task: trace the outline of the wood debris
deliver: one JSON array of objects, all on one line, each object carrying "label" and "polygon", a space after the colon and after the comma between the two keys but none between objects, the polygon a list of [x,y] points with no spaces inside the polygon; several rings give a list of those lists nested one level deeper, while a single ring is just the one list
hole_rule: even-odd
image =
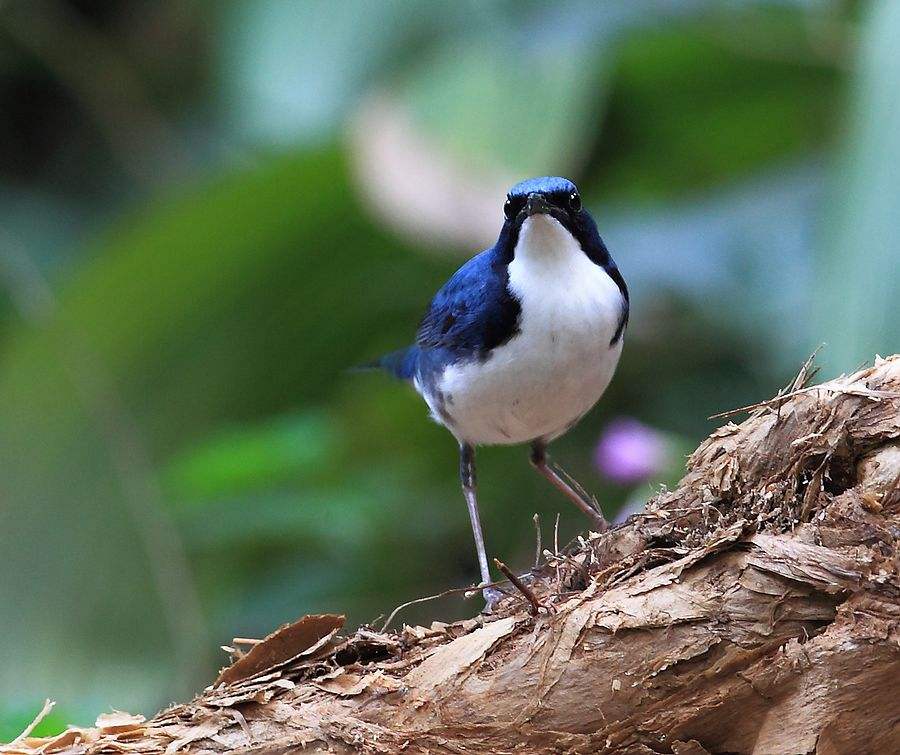
[{"label": "wood debris", "polygon": [[676,489],[655,495],[643,512],[610,532],[582,537],[563,549],[555,545],[489,615],[458,622],[380,631],[368,627],[340,636],[341,616],[307,616],[255,644],[193,701],[169,708],[148,721],[118,713],[103,715],[92,729],[71,729],[55,738],[20,737],[0,753],[257,753],[305,751],[347,753],[633,753],[678,755],[900,752],[898,682],[900,672],[900,358],[894,357],[822,386],[805,387],[810,365],[775,399],[749,407],[750,417],[740,425],[730,422],[712,433],[689,458],[687,473]]}]

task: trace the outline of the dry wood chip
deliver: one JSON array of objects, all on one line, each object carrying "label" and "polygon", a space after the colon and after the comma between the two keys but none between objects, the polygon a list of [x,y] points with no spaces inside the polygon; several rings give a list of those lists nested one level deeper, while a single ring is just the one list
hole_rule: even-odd
[{"label": "dry wood chip", "polygon": [[709,755],[711,754],[694,739],[685,742],[679,741],[672,742],[672,749],[675,755]]},{"label": "dry wood chip", "polygon": [[217,720],[204,721],[204,722],[165,727],[165,733],[173,739],[164,750],[167,755],[178,752],[193,742],[215,736],[225,726],[231,725],[231,721]]},{"label": "dry wood chip", "polygon": [[313,682],[314,686],[325,691],[343,697],[349,697],[358,695],[368,690],[380,692],[396,691],[404,685],[392,677],[385,676],[381,669],[373,673],[362,675],[348,672],[326,679],[320,679]]},{"label": "dry wood chip", "polygon": [[858,561],[827,548],[803,543],[796,539],[787,539],[766,534],[757,534],[749,540],[761,553],[751,553],[748,562],[756,568],[809,584],[813,584],[827,592],[838,592],[842,590],[854,590],[861,586],[863,578]]},{"label": "dry wood chip", "polygon": [[144,716],[140,715],[134,715],[120,711],[112,711],[114,712],[102,714],[96,718],[95,726],[104,734],[120,734],[131,731],[143,729],[146,720]]},{"label": "dry wood chip", "polygon": [[407,686],[417,686],[422,692],[432,689],[451,679],[459,676],[467,669],[482,659],[496,644],[515,630],[519,620],[512,616],[507,618],[492,622],[470,633],[455,639],[449,643],[438,648],[421,664],[407,675],[406,680]]},{"label": "dry wood chip", "polygon": [[95,742],[98,738],[99,732],[94,729],[85,729],[70,727],[59,735],[45,739],[39,740],[41,744],[36,751],[42,753],[58,753],[64,751],[68,752],[73,750],[74,746]]},{"label": "dry wood chip", "polygon": [[[275,690],[271,689],[260,689],[258,690],[251,690],[243,693],[214,698],[210,698],[208,702],[211,706],[224,708],[228,708],[251,702],[263,704],[269,702],[275,694]],[[277,682],[273,682],[271,686],[278,686]]]},{"label": "dry wood chip", "polygon": [[231,684],[285,665],[322,647],[344,624],[345,617],[332,614],[308,615],[292,623],[283,626],[254,646],[250,651],[221,672],[214,685]]}]

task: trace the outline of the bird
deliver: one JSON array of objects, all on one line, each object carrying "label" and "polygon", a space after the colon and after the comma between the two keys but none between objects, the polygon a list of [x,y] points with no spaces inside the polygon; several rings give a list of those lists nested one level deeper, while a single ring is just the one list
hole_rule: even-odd
[{"label": "bird", "polygon": [[[496,243],[465,262],[434,296],[418,328],[414,344],[385,355],[371,364],[412,385],[426,402],[432,418],[451,432],[459,445],[459,477],[472,528],[482,587],[492,584],[478,506],[475,449],[482,445],[530,445],[530,464],[589,517],[596,531],[605,531],[609,526],[599,509],[563,471],[550,463],[547,445],[574,427],[605,393],[619,361],[630,309],[628,288],[575,184],[566,178],[547,176],[520,181],[508,191],[503,209],[503,221]],[[488,608],[498,595],[484,587]]]}]

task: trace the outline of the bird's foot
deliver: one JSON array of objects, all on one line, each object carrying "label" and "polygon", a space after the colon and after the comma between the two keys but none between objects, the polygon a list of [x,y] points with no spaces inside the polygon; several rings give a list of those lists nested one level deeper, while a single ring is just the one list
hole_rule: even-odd
[{"label": "bird's foot", "polygon": [[496,606],[506,595],[505,593],[496,587],[490,586],[482,588],[482,595],[485,601],[485,607],[482,612],[485,614],[491,614]]},{"label": "bird's foot", "polygon": [[609,525],[599,508],[597,504],[577,482],[556,465],[550,465],[543,448],[537,448],[532,450],[531,461],[533,467],[549,481],[585,514],[591,522],[594,530],[601,533],[608,531]]},{"label": "bird's foot", "polygon": [[603,514],[595,510],[594,512],[587,514],[592,523],[594,531],[601,533],[607,532],[610,528],[610,524],[603,515]]}]

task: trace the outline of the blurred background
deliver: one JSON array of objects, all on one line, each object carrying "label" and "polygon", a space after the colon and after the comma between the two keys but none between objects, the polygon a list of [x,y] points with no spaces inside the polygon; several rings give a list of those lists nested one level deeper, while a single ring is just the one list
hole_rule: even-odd
[{"label": "blurred background", "polygon": [[[563,174],[576,180],[632,290],[633,313],[619,372],[603,402],[552,451],[616,516],[680,476],[686,453],[715,426],[708,415],[773,395],[821,342],[823,377],[851,370],[875,354],[900,351],[900,54],[900,2],[639,0],[547,2],[261,1],[251,3],[7,0],[0,9],[0,742],[15,736],[48,695],[60,702],[43,732],[115,707],[145,714],[203,687],[227,657],[216,648],[236,636],[259,636],[305,612],[346,611],[350,624],[373,620],[403,601],[469,583],[478,577],[466,510],[457,488],[455,444],[409,388],[376,374],[348,374],[345,369],[409,342],[433,291],[468,256],[494,241],[508,185],[528,175]],[[480,452],[480,495],[490,552],[523,571],[533,560],[535,512],[549,543],[558,511],[561,543],[586,525],[527,465],[525,448]],[[450,598],[406,611],[408,621],[472,615],[481,602]]]}]

